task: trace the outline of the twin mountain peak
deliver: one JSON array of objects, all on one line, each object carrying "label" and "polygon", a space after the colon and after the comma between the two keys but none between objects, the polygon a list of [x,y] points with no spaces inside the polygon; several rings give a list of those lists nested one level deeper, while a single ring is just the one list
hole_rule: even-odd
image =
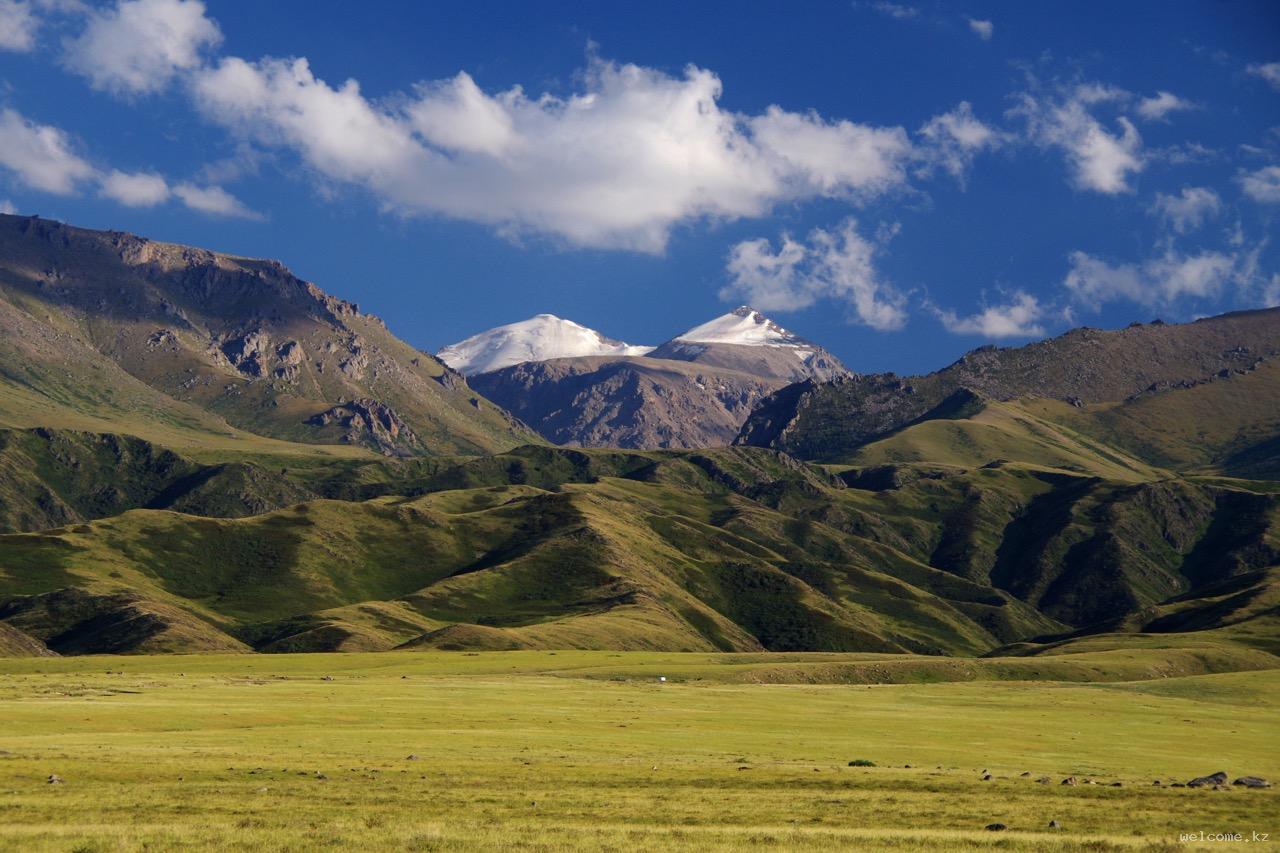
[{"label": "twin mountain peak", "polygon": [[716,446],[731,443],[753,408],[767,396],[785,386],[805,380],[825,381],[850,375],[846,367],[825,348],[798,337],[751,307],[743,306],[686,331],[657,346],[638,346],[615,340],[577,323],[546,314],[489,330],[439,350],[437,357],[468,377],[470,385],[555,443],[582,446],[614,446],[628,448],[675,448]]},{"label": "twin mountain peak", "polygon": [[[688,330],[659,346],[632,345],[609,337],[575,322],[545,313],[522,321],[493,328],[441,349],[436,356],[466,376],[496,371],[522,363],[567,358],[611,356],[668,359],[691,362],[708,361],[707,354],[713,350],[725,350],[718,355],[725,358],[732,347],[765,347],[784,351],[782,358],[776,360],[779,366],[785,365],[783,378],[825,378],[848,373],[835,357],[819,346],[800,338],[749,306],[741,307]],[[747,358],[746,368],[755,369],[754,353],[738,353]]]}]

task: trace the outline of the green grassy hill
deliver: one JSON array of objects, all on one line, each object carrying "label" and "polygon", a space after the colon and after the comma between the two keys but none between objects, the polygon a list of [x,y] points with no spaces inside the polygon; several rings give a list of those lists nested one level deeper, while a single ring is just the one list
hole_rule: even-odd
[{"label": "green grassy hill", "polygon": [[[1175,479],[1135,482],[1014,464],[969,468],[913,464],[827,470],[770,451],[745,448],[704,451],[586,451],[529,446],[508,454],[404,471],[375,485],[400,492],[366,500],[314,499],[248,517],[218,518],[147,508],[37,532],[0,536],[0,618],[58,652],[247,649],[270,651],[384,650],[393,648],[868,651],[976,655],[1014,643],[1092,631],[1184,631],[1265,617],[1267,608],[1212,607],[1224,586],[1280,563],[1279,496]],[[1139,618],[1159,607],[1203,610],[1198,621]],[[333,478],[312,488],[340,488]]]},{"label": "green grassy hill", "polygon": [[42,426],[132,434],[179,448],[193,444],[249,451],[265,437],[260,453],[286,449],[289,442],[359,447],[396,455],[485,453],[541,439],[468,388],[464,378],[390,334],[382,321],[294,276],[278,262],[248,259],[111,232],[91,231],[33,217],[0,216],[0,426]]},{"label": "green grassy hill", "polygon": [[[1240,472],[1276,456],[1276,447],[1265,443],[1276,435],[1280,376],[1280,307],[1208,318],[1187,324],[1135,324],[1121,331],[1078,328],[1058,337],[1017,348],[983,347],[946,368],[924,376],[902,377],[890,374],[851,377],[825,383],[801,383],[780,390],[757,406],[736,441],[741,444],[772,447],[810,460],[847,461],[868,444],[924,422],[967,418],[964,407],[972,394],[989,401],[1022,401],[1025,411],[1062,424],[1151,465],[1179,469],[1222,464]],[[1020,446],[1019,452],[1031,451],[1025,461],[1038,461],[1039,450]],[[1232,454],[1246,454],[1232,465]]]}]

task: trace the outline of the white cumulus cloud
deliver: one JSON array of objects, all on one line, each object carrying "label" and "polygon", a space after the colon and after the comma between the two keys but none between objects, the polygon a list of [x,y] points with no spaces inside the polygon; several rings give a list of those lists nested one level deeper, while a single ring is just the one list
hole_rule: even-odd
[{"label": "white cumulus cloud", "polygon": [[100,178],[100,191],[103,196],[110,198],[124,205],[134,207],[150,207],[166,201],[170,195],[168,184],[161,175],[147,172],[127,173],[115,169]]},{"label": "white cumulus cloud", "polygon": [[9,199],[0,199],[0,214],[5,214],[12,215],[17,213],[17,208]]},{"label": "white cumulus cloud", "polygon": [[681,77],[642,67],[591,59],[580,91],[566,97],[528,96],[519,87],[487,94],[465,73],[444,82],[419,84],[411,95],[385,103],[370,102],[353,79],[335,87],[316,77],[305,59],[249,61],[232,57],[193,75],[193,90],[199,109],[212,120],[260,144],[290,149],[326,178],[367,188],[390,209],[403,214],[440,214],[494,225],[507,231],[550,234],[576,245],[661,252],[673,226],[699,218],[724,219],[764,216],[776,203],[819,196],[862,201],[904,185],[913,149],[904,129],[872,126],[772,108],[751,117],[720,108],[721,80],[710,71],[689,66]]},{"label": "white cumulus cloud", "polygon": [[730,147],[752,146],[764,161],[764,169],[789,195],[876,195],[905,181],[904,166],[911,153],[911,147],[903,128],[877,128],[844,120],[826,121],[815,113],[797,114],[771,105],[764,114],[746,119],[749,137],[740,130],[726,140]]},{"label": "white cumulus cloud", "polygon": [[250,219],[261,219],[262,215],[250,209],[226,190],[216,185],[203,187],[188,183],[180,183],[173,187],[173,193],[189,208],[198,212],[219,216]]},{"label": "white cumulus cloud", "polygon": [[769,240],[762,238],[740,242],[731,249],[726,266],[730,282],[721,291],[721,297],[727,300],[741,299],[762,310],[785,311],[799,310],[822,300],[830,300],[848,305],[858,322],[879,330],[895,330],[906,323],[905,297],[880,277],[874,262],[888,235],[873,241],[858,233],[857,222],[850,217],[832,230],[814,229],[804,244],[784,234],[776,250]]},{"label": "white cumulus cloud", "polygon": [[1155,96],[1144,98],[1138,102],[1137,111],[1142,118],[1149,120],[1165,120],[1170,112],[1191,110],[1196,108],[1196,104],[1166,91],[1158,91]]},{"label": "white cumulus cloud", "polygon": [[988,42],[993,37],[994,29],[993,22],[989,20],[977,19],[968,19],[968,23],[970,30],[976,34],[981,39]]},{"label": "white cumulus cloud", "polygon": [[1213,189],[1203,187],[1184,187],[1179,195],[1157,193],[1155,202],[1152,207],[1152,212],[1178,233],[1184,234],[1199,228],[1207,219],[1220,213],[1223,205],[1219,196]]},{"label": "white cumulus cloud", "polygon": [[1144,169],[1141,137],[1132,123],[1122,115],[1116,119],[1117,132],[1110,131],[1091,113],[1091,108],[1103,104],[1128,101],[1127,93],[1113,88],[1094,84],[1077,86],[1061,98],[1039,97],[1026,93],[1010,114],[1026,121],[1028,137],[1041,147],[1062,149],[1072,167],[1074,184],[1081,189],[1107,194],[1115,194],[1130,191],[1129,176]]},{"label": "white cumulus cloud", "polygon": [[94,176],[95,170],[90,164],[72,151],[70,140],[64,132],[57,128],[32,122],[12,109],[0,110],[0,165],[11,171],[20,182],[35,189],[61,195],[69,195],[76,192],[78,183]]},{"label": "white cumulus cloud", "polygon": [[1267,166],[1254,171],[1242,174],[1238,179],[1245,194],[1256,201],[1262,203],[1280,203],[1280,166]]},{"label": "white cumulus cloud", "polygon": [[65,44],[64,61],[68,68],[88,78],[95,88],[121,93],[151,93],[165,88],[177,73],[194,69],[202,63],[202,51],[219,43],[222,37],[218,26],[205,15],[205,5],[199,0],[120,0],[114,7],[90,13],[84,33]]},{"label": "white cumulus cloud", "polygon": [[1045,309],[1034,295],[1021,291],[1016,291],[1008,303],[987,306],[977,313],[962,317],[953,311],[935,308],[935,313],[948,331],[957,334],[978,335],[988,338],[1031,337],[1044,335],[1044,327],[1039,323],[1045,313]]}]

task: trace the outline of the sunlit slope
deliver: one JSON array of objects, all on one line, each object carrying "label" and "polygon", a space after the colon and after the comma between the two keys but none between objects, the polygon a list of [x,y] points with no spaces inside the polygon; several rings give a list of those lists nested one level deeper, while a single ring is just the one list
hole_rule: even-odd
[{"label": "sunlit slope", "polygon": [[[502,456],[463,461],[415,478],[420,496],[387,496],[365,501],[312,500],[246,518],[203,518],[170,511],[143,509],[41,532],[0,537],[0,616],[56,650],[77,625],[40,625],[72,589],[85,621],[140,607],[165,625],[176,608],[209,627],[221,641],[268,651],[413,648],[590,648],[692,650],[847,650],[979,654],[1002,645],[1093,628],[1277,563],[1276,496],[1175,480],[1131,483],[1013,465],[974,469],[904,466],[848,470],[840,477],[773,452],[746,448],[693,452],[608,452],[527,448]],[[194,641],[193,651],[209,648],[213,634]]]},{"label": "sunlit slope", "polygon": [[112,232],[92,231],[36,218],[0,215],[0,355],[4,356],[0,397],[0,422],[18,426],[54,426],[128,433],[179,446],[191,444],[190,433],[246,433],[292,442],[366,447],[385,453],[423,456],[492,452],[539,439],[468,388],[464,379],[429,355],[401,342],[378,319],[298,278],[276,261],[249,259]]},{"label": "sunlit slope", "polygon": [[1037,467],[1069,471],[1119,481],[1137,481],[1154,479],[1168,474],[1079,430],[1034,414],[1041,401],[999,403],[969,392],[960,392],[950,402],[950,408],[934,412],[931,417],[905,427],[887,437],[862,446],[845,460],[853,465],[868,466],[895,463],[929,463],[974,469],[995,462],[1018,462]]},{"label": "sunlit slope", "polygon": [[1257,479],[1280,479],[1280,362],[1268,361],[1249,373],[1232,374],[1190,387],[1143,395],[1123,403],[1088,406],[1081,409],[1046,400],[1024,401],[1023,406],[1041,417],[1090,436],[1096,440],[1163,467],[1202,473],[1216,472]]}]

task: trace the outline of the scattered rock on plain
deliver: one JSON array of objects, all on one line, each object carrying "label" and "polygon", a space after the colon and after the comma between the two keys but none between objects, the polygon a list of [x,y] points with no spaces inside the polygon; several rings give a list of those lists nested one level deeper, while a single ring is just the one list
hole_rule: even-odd
[{"label": "scattered rock on plain", "polygon": [[1232,784],[1250,788],[1267,788],[1272,786],[1270,782],[1259,777],[1253,776],[1244,776],[1236,779]]},{"label": "scattered rock on plain", "polygon": [[1229,778],[1223,770],[1209,775],[1195,778],[1186,783],[1186,787],[1198,788],[1225,784]]}]

